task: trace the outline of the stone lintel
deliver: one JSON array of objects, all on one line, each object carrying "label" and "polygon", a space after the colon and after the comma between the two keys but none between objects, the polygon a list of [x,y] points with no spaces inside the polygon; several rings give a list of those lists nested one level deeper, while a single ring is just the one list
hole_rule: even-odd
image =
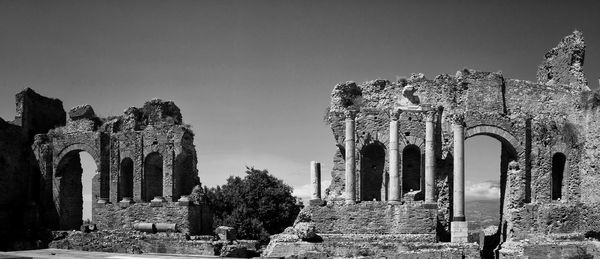
[{"label": "stone lintel", "polygon": [[433,108],[431,104],[420,104],[422,105],[408,106],[399,106],[394,109],[395,111],[400,112],[425,112],[433,110]]}]

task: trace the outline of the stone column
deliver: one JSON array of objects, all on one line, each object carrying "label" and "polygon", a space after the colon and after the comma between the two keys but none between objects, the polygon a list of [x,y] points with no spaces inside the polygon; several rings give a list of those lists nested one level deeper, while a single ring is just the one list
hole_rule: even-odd
[{"label": "stone column", "polygon": [[452,129],[453,127],[454,139],[454,148],[453,193],[453,216],[451,224],[451,242],[468,242],[468,225],[465,218],[464,207],[464,138],[464,119],[462,115],[454,115]]},{"label": "stone column", "polygon": [[401,188],[399,168],[399,162],[398,139],[398,121],[399,113],[395,111],[391,113],[389,131],[390,129],[389,152],[389,182],[388,186],[389,194],[389,203],[399,203],[401,200]]},{"label": "stone column", "polygon": [[320,201],[321,199],[321,174],[320,163],[319,163],[315,161],[311,161],[310,165],[311,181],[312,192],[311,193],[311,201],[314,200]]},{"label": "stone column", "polygon": [[434,122],[435,111],[427,111],[425,117],[426,130],[425,139],[425,203],[436,203],[435,196],[435,164],[434,141]]},{"label": "stone column", "polygon": [[354,204],[356,199],[355,172],[355,118],[356,112],[352,111],[345,112],[345,122],[345,175],[346,179],[345,188],[345,198],[346,204]]}]

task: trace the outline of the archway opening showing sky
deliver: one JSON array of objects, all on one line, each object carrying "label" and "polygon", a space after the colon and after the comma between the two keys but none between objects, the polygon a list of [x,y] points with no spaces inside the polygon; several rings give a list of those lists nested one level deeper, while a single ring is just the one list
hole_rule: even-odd
[{"label": "archway opening showing sky", "polygon": [[485,228],[492,225],[497,226],[499,221],[500,201],[500,193],[501,195],[500,182],[501,142],[491,137],[480,135],[469,138],[465,141],[465,199],[466,217],[470,224],[469,228]]},{"label": "archway opening showing sky", "polygon": [[83,170],[82,177],[81,182],[82,180],[83,211],[82,218],[84,221],[88,219],[92,220],[92,211],[93,205],[92,190],[93,178],[97,172],[97,167],[94,159],[89,153],[85,152],[81,152],[79,153],[81,164]]}]

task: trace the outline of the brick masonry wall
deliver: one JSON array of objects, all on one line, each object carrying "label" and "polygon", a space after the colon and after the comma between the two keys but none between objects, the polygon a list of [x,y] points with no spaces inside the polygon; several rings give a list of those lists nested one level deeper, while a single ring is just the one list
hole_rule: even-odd
[{"label": "brick masonry wall", "polygon": [[95,221],[99,229],[111,230],[112,229],[124,229],[133,230],[134,223],[176,223],[180,232],[195,235],[212,233],[212,216],[207,206],[197,206],[193,205],[185,206],[180,205],[176,202],[163,202],[163,206],[153,207],[148,203],[136,203],[126,207],[123,207],[117,204],[108,204],[104,206],[95,206],[93,209]]},{"label": "brick masonry wall", "polygon": [[[405,79],[394,82],[379,79],[359,84],[348,82],[336,85],[332,93],[332,100],[326,120],[330,124],[337,147],[332,174],[332,182],[328,189],[326,199],[335,200],[342,197],[345,187],[344,156],[344,105],[339,96],[350,93],[361,98],[352,106],[361,108],[356,117],[357,179],[360,174],[361,149],[366,143],[379,142],[386,147],[386,166],[383,174],[387,173],[387,150],[389,131],[389,111],[402,97],[403,86],[412,86],[415,90],[414,94],[424,104],[429,104],[443,112],[435,120],[435,146],[438,211],[441,229],[447,231],[451,208],[452,193],[449,188],[452,184],[452,167],[453,137],[450,118],[455,114],[464,115],[467,137],[486,134],[502,142],[502,162],[500,175],[503,195],[508,190],[504,189],[508,162],[516,159],[525,176],[524,203],[530,203],[529,207],[520,207],[503,216],[503,221],[514,227],[516,232],[535,231],[539,233],[558,233],[578,231],[599,231],[596,215],[599,210],[600,162],[600,94],[589,91],[582,69],[585,46],[580,32],[575,32],[561,41],[558,47],[551,50],[546,55],[538,73],[538,82],[534,82],[505,78],[501,72],[484,72],[468,69],[458,70],[455,75],[442,74],[430,80],[421,74],[414,74]],[[402,113],[399,120],[400,134],[400,143],[407,143],[423,137],[425,131],[420,114]],[[559,152],[566,156],[560,201],[552,200],[552,157]],[[360,188],[356,189],[360,198]],[[352,91],[343,90],[355,87]],[[528,228],[532,224],[537,227]]]},{"label": "brick masonry wall", "polygon": [[396,205],[389,205],[385,202],[374,202],[370,201],[348,206],[340,202],[330,202],[325,206],[307,206],[302,213],[309,214],[316,227],[317,233],[330,234],[436,234],[437,213],[436,209],[427,209],[418,204]]}]

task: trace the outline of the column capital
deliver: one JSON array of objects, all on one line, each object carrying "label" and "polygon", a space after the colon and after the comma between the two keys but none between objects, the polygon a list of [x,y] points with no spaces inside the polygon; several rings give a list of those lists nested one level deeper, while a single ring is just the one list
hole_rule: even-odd
[{"label": "column capital", "polygon": [[345,118],[348,119],[355,119],[356,115],[357,115],[358,111],[354,110],[345,110],[344,113]]},{"label": "column capital", "polygon": [[392,108],[391,110],[390,108],[389,115],[390,115],[390,119],[394,121],[398,120],[400,115],[403,112],[400,109],[396,108]]},{"label": "column capital", "polygon": [[434,118],[437,113],[437,111],[432,109],[433,110],[429,110],[424,112],[425,116],[424,117],[426,122],[432,122]]},{"label": "column capital", "polygon": [[457,125],[464,126],[464,123],[465,117],[463,113],[452,113],[448,118],[451,122],[452,124]]}]

